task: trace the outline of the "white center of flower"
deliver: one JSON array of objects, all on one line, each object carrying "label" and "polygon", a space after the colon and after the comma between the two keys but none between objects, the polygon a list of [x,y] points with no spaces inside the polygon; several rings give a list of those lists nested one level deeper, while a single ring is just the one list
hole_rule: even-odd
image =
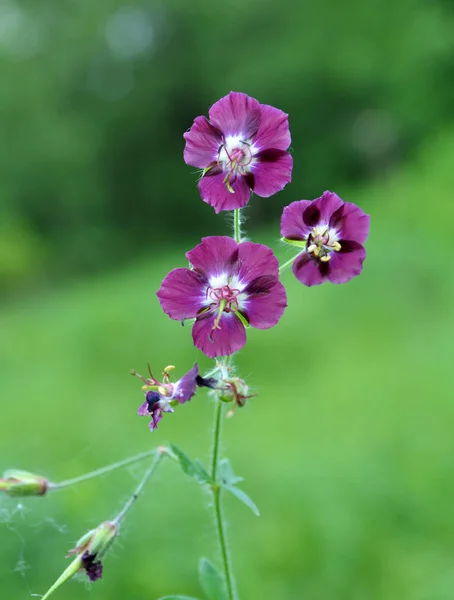
[{"label": "white center of flower", "polygon": [[206,291],[206,295],[207,309],[218,313],[214,321],[212,331],[220,328],[220,321],[223,313],[236,313],[241,309],[244,302],[247,298],[246,294],[242,293],[246,285],[240,281],[237,275],[228,277],[227,273],[209,278],[209,286]]},{"label": "white center of flower", "polygon": [[227,189],[232,193],[234,193],[232,186],[235,182],[238,175],[243,176],[250,172],[254,161],[254,154],[257,150],[250,142],[246,140],[240,135],[234,136],[227,136],[224,144],[219,148],[217,160],[218,163],[226,173],[224,180]]},{"label": "white center of flower", "polygon": [[338,241],[338,232],[327,225],[320,225],[313,228],[307,239],[307,252],[324,262],[328,262],[331,258],[331,254],[333,251],[337,252],[342,248]]}]

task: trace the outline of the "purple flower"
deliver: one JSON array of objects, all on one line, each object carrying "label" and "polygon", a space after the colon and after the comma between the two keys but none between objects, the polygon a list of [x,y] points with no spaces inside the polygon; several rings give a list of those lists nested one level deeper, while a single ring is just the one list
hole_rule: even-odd
[{"label": "purple flower", "polygon": [[146,378],[133,371],[132,374],[140,378],[145,384],[142,388],[145,394],[145,400],[138,409],[139,416],[151,416],[152,419],[149,425],[150,430],[152,431],[158,428],[158,424],[161,420],[164,412],[174,412],[172,407],[179,403],[181,404],[191,399],[195,393],[197,385],[198,373],[198,366],[196,363],[193,368],[175,383],[170,383],[170,376],[169,372],[175,368],[172,366],[167,366],[163,373],[163,381],[159,382],[153,376],[149,368],[150,377]]},{"label": "purple flower", "polygon": [[367,238],[369,231],[370,217],[354,204],[346,202],[330,191],[325,191],[321,197],[313,201],[303,200],[294,202],[284,209],[281,221],[281,234],[288,243],[305,248],[293,263],[293,272],[299,281],[308,286],[318,285],[328,280],[334,283],[345,283],[361,272],[366,253],[363,245]]},{"label": "purple flower", "polygon": [[192,268],[177,268],[170,272],[165,278],[157,294],[163,310],[174,320],[196,319],[192,331],[194,345],[211,358],[230,355],[242,348],[246,341],[245,326],[250,325],[259,329],[267,329],[277,324],[287,306],[285,290],[278,278],[278,262],[271,249],[263,245],[250,242],[236,243],[232,238],[225,236],[203,238],[200,244],[186,254]]},{"label": "purple flower", "polygon": [[232,92],[222,98],[209,109],[209,120],[203,116],[196,117],[190,131],[184,134],[185,139],[184,160],[188,164],[204,170],[198,185],[202,200],[214,207],[216,213],[241,208],[247,204],[251,190],[261,197],[268,197],[283,189],[286,184],[291,181],[292,157],[287,151],[291,141],[288,123],[288,115],[280,110],[268,105],[264,105],[243,93]]}]

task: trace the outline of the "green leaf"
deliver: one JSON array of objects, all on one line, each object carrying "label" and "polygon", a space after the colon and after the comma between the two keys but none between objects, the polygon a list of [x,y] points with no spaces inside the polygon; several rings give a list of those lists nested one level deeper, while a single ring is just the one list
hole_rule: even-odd
[{"label": "green leaf", "polygon": [[199,581],[208,599],[209,600],[227,600],[224,578],[214,565],[206,558],[201,558],[199,565]]},{"label": "green leaf", "polygon": [[219,462],[218,469],[218,476],[222,485],[226,484],[227,485],[233,485],[242,481],[243,481],[243,478],[235,475],[232,467],[230,463],[229,459],[225,458]]},{"label": "green leaf", "polygon": [[184,473],[193,478],[200,483],[207,483],[211,482],[211,478],[201,462],[197,459],[193,461],[180,449],[176,446],[172,444],[171,449],[179,463]]},{"label": "green leaf", "polygon": [[158,600],[199,600],[192,597],[185,596],[181,595],[171,595],[169,596],[162,597]]},{"label": "green leaf", "polygon": [[256,516],[260,516],[258,508],[256,505],[244,491],[237,487],[233,485],[225,484],[221,483],[221,487],[227,490],[239,499],[243,503],[251,509]]}]

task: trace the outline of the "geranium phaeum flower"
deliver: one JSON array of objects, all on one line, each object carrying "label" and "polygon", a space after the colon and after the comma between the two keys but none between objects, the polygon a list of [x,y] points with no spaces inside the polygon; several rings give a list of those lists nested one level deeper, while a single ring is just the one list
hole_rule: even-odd
[{"label": "geranium phaeum flower", "polygon": [[157,429],[159,423],[162,418],[164,412],[173,412],[173,406],[190,400],[195,393],[197,385],[198,371],[198,366],[196,363],[193,368],[174,384],[170,382],[170,372],[175,367],[171,366],[166,367],[163,373],[163,381],[161,382],[155,379],[149,370],[150,377],[146,378],[133,371],[132,374],[140,378],[146,384],[141,388],[145,394],[145,400],[138,409],[139,416],[148,416],[152,418],[149,427],[151,431]]},{"label": "geranium phaeum flower", "polygon": [[245,324],[260,329],[267,329],[277,324],[287,306],[285,290],[278,278],[278,262],[271,249],[263,245],[250,242],[236,243],[232,238],[225,236],[204,237],[201,244],[185,254],[193,268],[176,268],[167,275],[157,293],[162,309],[174,320],[196,319],[192,331],[194,345],[211,358],[230,355],[242,348],[246,341]]},{"label": "geranium phaeum flower", "polygon": [[281,220],[281,234],[288,243],[304,248],[301,254],[296,257],[292,269],[298,280],[308,286],[317,285],[329,280],[333,283],[345,283],[361,272],[366,253],[363,245],[367,238],[369,230],[370,217],[354,204],[342,201],[340,197],[327,190],[321,197],[313,201],[303,200],[294,202],[285,208]]},{"label": "geranium phaeum flower", "polygon": [[204,170],[198,185],[202,199],[213,207],[216,212],[241,208],[247,204],[251,190],[259,196],[268,197],[283,189],[286,184],[291,181],[292,157],[287,151],[291,141],[288,123],[288,115],[282,111],[269,105],[264,105],[243,93],[232,92],[222,98],[209,109],[209,120],[203,116],[196,117],[190,131],[184,134],[185,139],[184,160],[188,164]]}]

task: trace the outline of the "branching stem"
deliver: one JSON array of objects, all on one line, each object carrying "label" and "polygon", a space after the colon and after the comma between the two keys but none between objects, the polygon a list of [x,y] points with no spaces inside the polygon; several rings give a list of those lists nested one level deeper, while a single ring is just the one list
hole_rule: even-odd
[{"label": "branching stem", "polygon": [[156,449],[153,449],[128,458],[106,466],[96,470],[74,478],[57,483],[49,483],[49,490],[55,490],[70,486],[102,475],[114,470],[139,461],[156,453]]}]

